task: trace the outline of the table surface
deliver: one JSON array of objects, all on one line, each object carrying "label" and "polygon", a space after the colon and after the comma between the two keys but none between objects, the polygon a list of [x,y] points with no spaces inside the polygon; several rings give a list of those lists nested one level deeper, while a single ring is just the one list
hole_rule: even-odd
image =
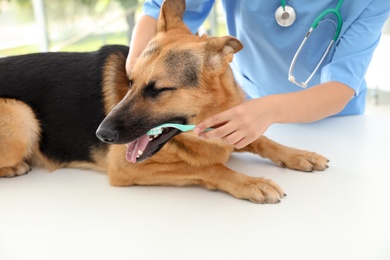
[{"label": "table surface", "polygon": [[213,192],[197,187],[111,187],[105,174],[89,171],[64,169],[49,173],[43,170],[35,169],[27,176],[0,179],[0,260],[91,259],[252,259],[319,259],[390,260],[390,213],[389,200],[390,169],[390,116],[352,116],[326,119],[318,122],[307,124],[273,125],[265,134],[272,139],[286,145],[318,152],[330,158],[330,168],[324,172],[304,173],[277,167],[267,160],[250,154],[233,154],[228,164],[232,168],[248,175],[270,178],[283,187],[288,195],[281,203],[273,205],[259,205],[236,199],[222,192]]}]

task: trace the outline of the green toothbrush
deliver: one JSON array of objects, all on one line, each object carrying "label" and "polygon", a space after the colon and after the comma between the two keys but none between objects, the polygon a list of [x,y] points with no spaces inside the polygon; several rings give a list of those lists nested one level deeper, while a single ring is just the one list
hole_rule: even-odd
[{"label": "green toothbrush", "polygon": [[[149,135],[157,135],[162,133],[163,132],[163,128],[167,128],[170,127],[178,129],[183,132],[190,131],[194,129],[195,127],[195,125],[187,125],[171,123],[167,123],[153,128],[146,133]],[[212,130],[212,128],[209,128],[204,131],[207,131]]]}]

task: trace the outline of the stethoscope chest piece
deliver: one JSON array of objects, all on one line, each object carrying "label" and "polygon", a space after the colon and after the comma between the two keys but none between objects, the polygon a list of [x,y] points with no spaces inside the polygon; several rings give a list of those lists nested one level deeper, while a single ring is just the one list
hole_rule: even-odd
[{"label": "stethoscope chest piece", "polygon": [[278,24],[283,27],[287,27],[293,24],[296,19],[296,15],[295,11],[291,6],[285,5],[285,7],[281,6],[276,10],[275,15],[275,19]]}]

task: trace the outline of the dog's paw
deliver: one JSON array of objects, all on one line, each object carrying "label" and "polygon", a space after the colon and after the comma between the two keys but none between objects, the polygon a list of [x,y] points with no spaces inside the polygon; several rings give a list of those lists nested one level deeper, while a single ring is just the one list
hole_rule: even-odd
[{"label": "dog's paw", "polygon": [[282,188],[272,181],[264,178],[256,178],[254,177],[237,189],[235,196],[242,199],[246,199],[252,202],[261,204],[268,203],[279,203],[283,197],[287,196],[282,189]]},{"label": "dog's paw", "polygon": [[286,168],[308,172],[317,171],[322,171],[329,167],[328,166],[329,159],[319,154],[313,152],[297,150],[294,149],[295,151],[287,157],[283,159],[276,162],[279,166]]},{"label": "dog's paw", "polygon": [[24,162],[21,162],[16,165],[12,167],[6,167],[0,168],[0,177],[14,177],[24,175],[28,173],[31,169],[29,165],[28,164]]}]

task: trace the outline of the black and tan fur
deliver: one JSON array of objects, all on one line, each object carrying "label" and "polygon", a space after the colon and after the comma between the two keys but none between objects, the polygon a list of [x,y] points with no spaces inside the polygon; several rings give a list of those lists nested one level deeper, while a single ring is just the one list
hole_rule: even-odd
[{"label": "black and tan fur", "polygon": [[[245,199],[258,203],[276,203],[284,196],[283,190],[270,180],[247,176],[227,168],[225,164],[234,148],[220,140],[207,141],[198,139],[192,132],[181,133],[172,131],[151,142],[135,164],[125,160],[126,144],[141,137],[150,129],[163,123],[173,122],[187,124],[195,124],[217,113],[243,102],[242,91],[234,80],[229,64],[234,54],[242,48],[241,42],[232,37],[199,37],[192,34],[182,21],[184,0],[166,0],[163,5],[157,28],[157,35],[149,44],[135,65],[130,76],[125,73],[125,61],[128,50],[123,46],[107,46],[94,53],[53,53],[33,54],[0,59],[0,177],[11,177],[27,173],[32,165],[54,170],[61,167],[88,168],[107,172],[111,184],[117,186],[146,185],[199,185],[211,189],[224,191],[238,198]],[[242,150],[258,154],[281,166],[303,171],[324,170],[327,166],[327,159],[317,154],[283,146],[263,136]]]}]

